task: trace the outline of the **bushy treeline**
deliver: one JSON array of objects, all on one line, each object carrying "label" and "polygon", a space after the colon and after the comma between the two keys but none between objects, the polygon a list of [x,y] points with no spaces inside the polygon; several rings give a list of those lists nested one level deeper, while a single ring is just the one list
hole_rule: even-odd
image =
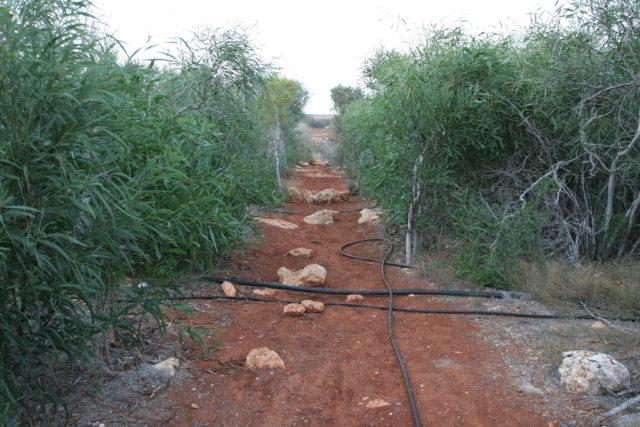
[{"label": "bushy treeline", "polygon": [[640,249],[640,76],[640,4],[639,0],[579,0],[557,11],[552,18],[534,21],[522,36],[468,35],[458,29],[432,29],[421,43],[407,52],[381,51],[366,62],[363,75],[368,91],[364,100],[351,103],[339,117],[340,139],[364,191],[373,196],[391,213],[390,223],[406,231],[407,262],[411,261],[420,244],[428,246],[444,240],[457,247],[455,261],[458,271],[482,284],[509,286],[510,269],[517,258],[560,256],[572,262],[585,258],[601,260],[639,255]]},{"label": "bushy treeline", "polygon": [[[247,232],[247,208],[250,203],[269,204],[279,199],[273,160],[268,143],[273,123],[263,120],[267,81],[275,78],[272,67],[261,60],[244,33],[234,30],[205,31],[178,43],[177,53],[159,65],[117,61],[117,41],[94,32],[95,24],[85,1],[1,0],[0,6],[0,424],[10,422],[19,406],[56,399],[48,378],[50,363],[67,358],[71,364],[92,358],[110,333],[121,341],[134,337],[139,318],[149,312],[161,323],[161,298],[172,288],[168,285],[180,272],[210,269],[225,251],[234,246]],[[298,84],[297,106],[288,106],[290,113],[301,115],[305,92]]]}]

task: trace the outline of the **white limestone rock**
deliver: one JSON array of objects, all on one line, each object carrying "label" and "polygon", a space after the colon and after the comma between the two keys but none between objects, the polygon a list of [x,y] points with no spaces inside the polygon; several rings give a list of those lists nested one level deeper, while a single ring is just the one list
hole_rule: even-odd
[{"label": "white limestone rock", "polygon": [[293,286],[301,286],[310,287],[321,286],[325,284],[327,272],[325,268],[318,264],[309,264],[301,270],[295,271],[290,270],[285,267],[281,267],[277,273],[281,284]]},{"label": "white limestone rock", "polygon": [[562,382],[567,390],[572,393],[580,394],[593,395],[604,394],[608,392],[615,392],[629,386],[630,375],[626,367],[607,354],[600,353],[584,350],[563,352],[563,360],[559,370]]},{"label": "white limestone rock", "polygon": [[266,347],[262,347],[258,348],[252,349],[246,357],[245,366],[250,369],[285,369],[285,363],[278,354],[278,353]]},{"label": "white limestone rock", "polygon": [[315,225],[329,225],[333,223],[338,212],[333,210],[323,209],[304,217],[303,220],[305,223]]}]

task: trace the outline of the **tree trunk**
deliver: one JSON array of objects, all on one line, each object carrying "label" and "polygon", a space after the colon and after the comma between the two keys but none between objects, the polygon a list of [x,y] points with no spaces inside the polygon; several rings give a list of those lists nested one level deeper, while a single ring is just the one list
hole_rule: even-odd
[{"label": "tree trunk", "polygon": [[607,200],[604,224],[602,232],[605,239],[608,238],[607,234],[608,234],[613,213],[614,194],[616,181],[616,176],[619,170],[619,163],[634,147],[640,140],[640,115],[639,113],[638,124],[635,135],[629,143],[624,149],[617,153],[611,164],[609,171],[609,176],[607,186]]},{"label": "tree trunk", "polygon": [[412,188],[411,201],[408,208],[407,221],[407,231],[405,245],[405,264],[410,265],[414,263],[418,245],[418,237],[415,225],[416,216],[421,210],[419,205],[422,198],[424,186],[423,182],[419,177],[419,173],[424,160],[424,153],[426,149],[426,145],[425,145],[414,165],[412,173]]},{"label": "tree trunk", "polygon": [[275,160],[275,164],[277,183],[278,186],[281,190],[283,187],[281,172],[281,158],[283,154],[284,150],[284,144],[281,127],[280,121],[277,115],[275,121],[272,131],[272,140],[271,149]]}]

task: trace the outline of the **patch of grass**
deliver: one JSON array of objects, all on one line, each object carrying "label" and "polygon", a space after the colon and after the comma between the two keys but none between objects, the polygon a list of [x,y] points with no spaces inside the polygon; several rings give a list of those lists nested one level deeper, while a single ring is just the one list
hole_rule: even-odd
[{"label": "patch of grass", "polygon": [[447,239],[440,239],[436,248],[426,252],[422,256],[417,259],[416,264],[419,276],[436,284],[439,289],[466,289],[479,288],[480,286],[457,273],[457,269],[453,261],[456,254],[456,248],[459,246],[460,242],[445,240]]},{"label": "patch of grass", "polygon": [[545,303],[556,304],[560,300],[582,301],[589,306],[602,308],[616,312],[640,312],[640,266],[636,263],[603,263],[587,262],[572,266],[552,259],[537,263],[523,262],[519,263],[512,278],[516,289],[520,289],[530,293]]}]

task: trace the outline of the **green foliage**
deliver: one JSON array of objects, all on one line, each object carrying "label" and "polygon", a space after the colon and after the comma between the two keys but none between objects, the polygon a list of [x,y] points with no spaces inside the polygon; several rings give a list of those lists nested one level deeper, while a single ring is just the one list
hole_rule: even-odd
[{"label": "green foliage", "polygon": [[463,247],[455,256],[454,263],[458,273],[463,275],[479,285],[503,288],[509,288],[513,286],[511,274],[515,267],[518,259],[525,258],[539,253],[539,236],[531,232],[539,226],[536,212],[530,205],[526,210],[497,204],[489,206],[486,200],[475,199],[471,194],[467,194],[450,208],[450,214],[454,221],[452,228],[455,234],[464,238]]},{"label": "green foliage", "polygon": [[282,123],[288,120],[293,123],[297,123],[304,117],[303,108],[308,99],[308,92],[304,89],[300,83],[294,80],[280,77],[271,77],[266,81],[265,88],[265,93],[266,103],[263,112],[266,120],[272,120]]},{"label": "green foliage", "polygon": [[271,76],[265,82],[264,89],[260,98],[258,98],[254,108],[260,118],[265,130],[264,138],[270,141],[267,153],[274,159],[277,182],[279,187],[283,187],[281,174],[287,171],[287,162],[285,158],[289,158],[296,152],[295,145],[298,139],[295,133],[295,125],[304,118],[303,108],[308,99],[308,93],[299,82],[287,78]]},{"label": "green foliage", "polygon": [[316,119],[312,116],[306,116],[304,120],[311,128],[318,129],[324,128],[330,125],[330,120],[326,119],[320,120]]},{"label": "green foliage", "polygon": [[115,50],[92,32],[92,19],[87,13],[87,4],[81,1],[61,0],[49,1],[2,1],[0,11],[0,306],[0,423],[10,423],[18,407],[58,400],[49,379],[50,363],[64,355],[75,366],[93,358],[100,349],[100,336],[112,330],[119,339],[135,342],[141,318],[148,313],[162,326],[162,298],[175,288],[169,284],[186,271],[211,269],[224,252],[242,240],[247,230],[247,206],[251,203],[273,203],[277,194],[271,164],[264,156],[260,136],[265,132],[253,107],[270,72],[242,33],[234,30],[201,32],[191,41],[179,41],[179,53],[163,71],[153,64],[117,63]]},{"label": "green foliage", "polygon": [[461,243],[457,263],[459,272],[485,285],[508,286],[514,261],[519,257],[561,256],[573,263],[584,256],[599,259],[638,255],[640,248],[640,227],[637,222],[640,204],[640,87],[636,70],[640,69],[640,3],[636,0],[578,0],[548,21],[536,20],[520,39],[487,35],[471,37],[458,30],[433,29],[422,42],[408,52],[380,51],[366,62],[363,75],[371,96],[346,106],[339,119],[339,138],[366,195],[381,196],[378,203],[390,212],[389,226],[417,231],[425,245],[435,242],[444,234]]},{"label": "green foliage", "polygon": [[347,106],[352,103],[359,100],[363,99],[364,95],[360,88],[339,85],[331,89],[331,97],[333,105],[333,109],[339,114],[343,114]]}]

